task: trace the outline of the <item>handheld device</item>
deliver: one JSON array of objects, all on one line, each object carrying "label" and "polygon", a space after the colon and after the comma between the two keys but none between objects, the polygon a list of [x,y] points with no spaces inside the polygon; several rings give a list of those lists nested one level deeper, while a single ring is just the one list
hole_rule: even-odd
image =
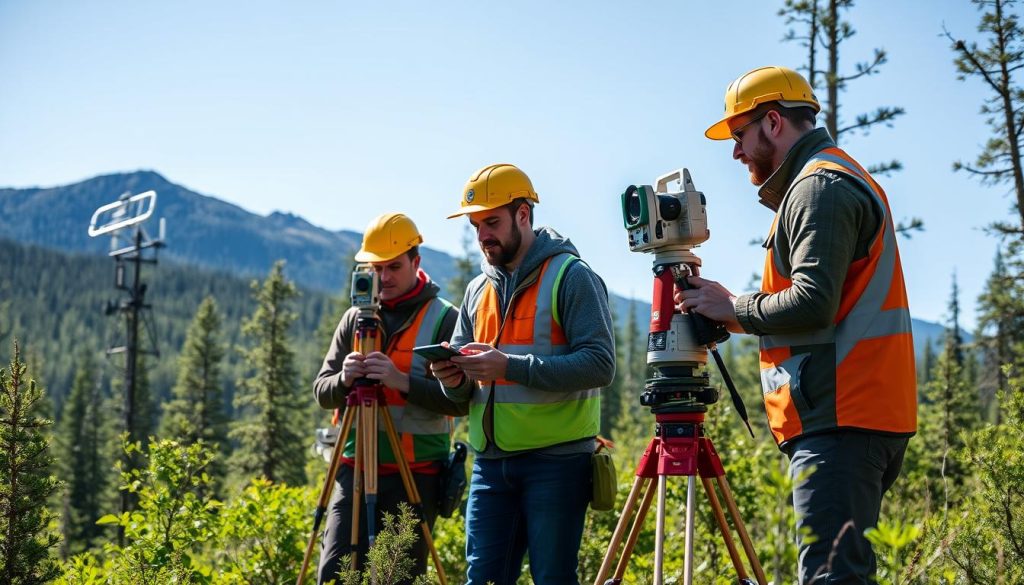
[{"label": "handheld device", "polygon": [[450,346],[446,346],[439,344],[420,346],[413,348],[414,353],[432,362],[446,360],[451,357],[459,355],[463,355],[460,351]]}]

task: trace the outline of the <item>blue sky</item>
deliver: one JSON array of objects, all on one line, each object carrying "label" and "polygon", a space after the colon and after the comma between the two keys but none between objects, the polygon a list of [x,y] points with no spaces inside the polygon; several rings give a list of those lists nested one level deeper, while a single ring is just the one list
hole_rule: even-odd
[{"label": "blue sky", "polygon": [[[198,192],[228,200],[256,213],[290,211],[326,228],[362,230],[371,218],[387,210],[404,211],[416,220],[429,246],[458,254],[466,220],[443,219],[457,207],[463,184],[475,169],[494,162],[513,162],[529,173],[542,200],[535,218],[571,238],[615,293],[647,299],[651,288],[650,257],[627,251],[617,198],[624,188],[684,166],[707,197],[712,239],[698,249],[707,275],[742,293],[763,264],[763,250],[748,243],[764,234],[772,220],[727,144],[705,140],[703,130],[720,115],[725,86],[741,73],[764,64],[802,65],[806,49],[780,40],[786,32],[778,1],[688,2],[190,2],[68,2],[0,0],[0,187],[53,186],[111,172],[151,169]],[[981,228],[1010,215],[1009,189],[984,187],[950,168],[955,159],[972,160],[989,134],[977,109],[988,94],[977,81],[957,81],[943,25],[962,38],[975,39],[979,13],[965,0],[927,2],[864,0],[846,15],[858,33],[844,45],[840,66],[847,71],[883,46],[891,59],[878,75],[851,83],[840,108],[846,120],[881,105],[903,105],[908,114],[869,135],[844,138],[843,147],[865,164],[899,157],[906,169],[883,180],[896,218],[922,217],[928,231],[900,241],[913,315],[935,321],[944,319],[952,274],[958,275],[967,326],[973,325],[975,300],[991,268],[997,242]],[[188,226],[170,225],[170,245]]]}]

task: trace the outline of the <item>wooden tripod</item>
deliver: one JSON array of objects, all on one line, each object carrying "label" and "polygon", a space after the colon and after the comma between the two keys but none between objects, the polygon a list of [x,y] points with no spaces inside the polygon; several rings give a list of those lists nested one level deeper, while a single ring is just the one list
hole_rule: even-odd
[{"label": "wooden tripod", "polygon": [[[352,547],[351,566],[356,569],[361,505],[361,495],[365,501],[367,516],[368,540],[371,547],[376,537],[375,516],[378,487],[378,421],[382,422],[393,454],[397,463],[408,502],[419,517],[422,535],[431,555],[440,585],[447,585],[446,577],[421,505],[422,501],[403,450],[383,393],[383,386],[375,381],[364,378],[355,382],[347,398],[346,407],[340,422],[341,427],[314,515],[314,523],[296,585],[302,585],[314,550],[321,522],[330,500],[345,445],[354,422],[358,420],[353,485],[351,543]],[[355,340],[356,350],[365,355],[382,349],[379,321],[374,313],[359,316]],[[371,576],[371,583],[376,581],[375,576]]]},{"label": "wooden tripod", "polygon": [[[739,583],[753,585],[742,562],[725,517],[722,505],[713,487],[712,480],[717,484],[737,532],[746,556],[753,570],[758,585],[768,584],[738,510],[718,455],[710,439],[704,436],[704,412],[655,413],[657,425],[655,434],[641,458],[636,471],[636,477],[622,511],[594,585],[621,585],[630,558],[657,487],[657,496],[654,585],[663,585],[664,536],[666,481],[667,476],[687,476],[687,486],[684,579],[685,585],[692,585],[694,545],[695,479],[699,476],[738,577]],[[621,556],[611,578],[606,580],[632,517],[633,521]],[[637,509],[641,491],[643,496]]]}]

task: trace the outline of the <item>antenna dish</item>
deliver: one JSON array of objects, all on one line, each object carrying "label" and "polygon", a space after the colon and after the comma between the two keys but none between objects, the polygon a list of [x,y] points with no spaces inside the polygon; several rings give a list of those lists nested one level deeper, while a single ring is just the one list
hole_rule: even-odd
[{"label": "antenna dish", "polygon": [[133,196],[122,196],[118,201],[99,207],[92,216],[88,230],[89,237],[93,237],[117,231],[126,227],[144,222],[152,215],[155,208],[157,194],[153,189]]}]

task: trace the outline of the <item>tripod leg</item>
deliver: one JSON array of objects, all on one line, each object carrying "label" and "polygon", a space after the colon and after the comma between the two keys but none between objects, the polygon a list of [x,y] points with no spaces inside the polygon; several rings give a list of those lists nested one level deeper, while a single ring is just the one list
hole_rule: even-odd
[{"label": "tripod leg", "polygon": [[613,561],[621,543],[629,521],[633,514],[633,510],[643,485],[645,478],[640,476],[636,476],[624,506],[618,520],[616,527],[600,568],[593,585],[603,585],[604,581],[609,573]]},{"label": "tripod leg", "polygon": [[646,485],[643,499],[638,509],[624,547],[623,552],[616,567],[612,582],[616,584],[621,583],[623,579],[633,550],[638,539],[655,493],[656,487],[656,483],[645,478]]},{"label": "tripod leg", "polygon": [[684,577],[684,585],[692,585],[693,577],[694,542],[695,522],[695,513],[696,503],[695,492],[696,476],[692,475],[687,476],[687,497],[686,502],[685,525]]},{"label": "tripod leg", "polygon": [[368,544],[372,547],[376,536],[376,503],[378,491],[378,448],[377,441],[378,403],[374,400],[367,404],[363,404],[361,408],[360,428],[363,445],[363,452],[364,498],[366,505],[366,515]]},{"label": "tripod leg", "polygon": [[728,508],[747,557],[753,569],[754,573],[759,585],[767,585],[767,581],[759,561],[753,548],[752,542],[741,518],[733,496],[727,480],[724,475],[720,475],[716,479],[724,500]]},{"label": "tripod leg", "polygon": [[400,474],[406,493],[409,502],[420,517],[420,526],[424,541],[429,550],[441,585],[447,585],[446,576],[438,553],[434,544],[431,532],[422,509],[422,501],[412,475],[412,471],[401,447],[395,427],[389,410],[386,407],[380,410],[389,442],[399,467]]},{"label": "tripod leg", "polygon": [[733,565],[737,573],[738,577],[741,581],[748,578],[746,571],[741,559],[725,517],[721,504],[715,492],[710,480],[703,476],[701,480],[714,514],[715,519],[726,545]]},{"label": "tripod leg", "polygon": [[350,566],[352,570],[356,570],[358,557],[360,512],[362,507],[363,477],[364,447],[365,441],[362,435],[362,425],[361,416],[362,406],[357,403],[355,407],[357,411],[356,418],[360,419],[357,428],[357,438],[355,448],[355,463],[353,473],[352,514],[352,521],[350,533],[351,552],[350,557]]},{"label": "tripod leg", "polygon": [[657,477],[657,496],[655,550],[654,569],[654,585],[663,585],[663,570],[665,529],[664,525],[665,519],[665,504],[667,487],[665,475],[659,474]]},{"label": "tripod leg", "polygon": [[335,480],[354,415],[352,409],[346,407],[341,422],[341,429],[333,450],[331,459],[326,478],[320,494],[317,507],[315,511],[313,529],[308,542],[303,561],[297,580],[297,585],[302,585],[309,566],[321,522],[330,500]]}]

